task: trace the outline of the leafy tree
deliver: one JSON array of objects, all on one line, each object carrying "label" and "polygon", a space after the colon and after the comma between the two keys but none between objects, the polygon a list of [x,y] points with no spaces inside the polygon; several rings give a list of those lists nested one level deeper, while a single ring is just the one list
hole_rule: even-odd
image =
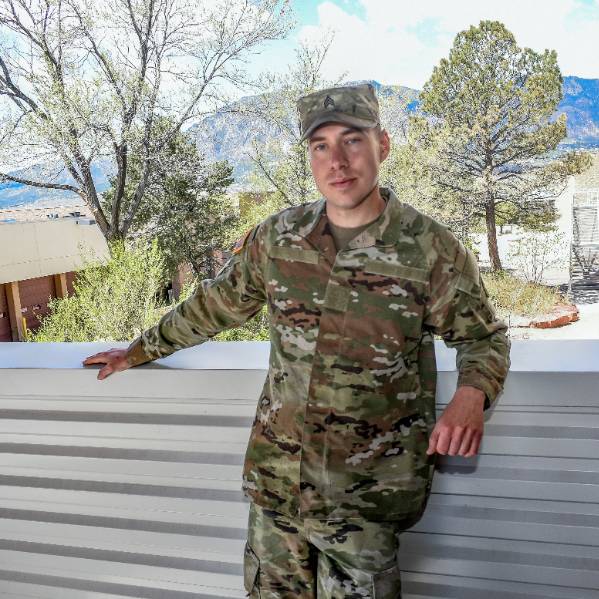
[{"label": "leafy tree", "polygon": [[[148,239],[156,239],[166,264],[167,271],[173,276],[180,264],[189,264],[196,275],[213,277],[216,269],[215,251],[229,245],[233,234],[231,230],[238,219],[230,200],[225,193],[232,182],[232,168],[227,162],[207,163],[200,154],[193,140],[181,131],[170,140],[147,181],[144,202],[140,207],[131,226],[131,235]],[[123,207],[134,201],[135,191],[142,176],[143,160],[138,156],[132,156],[129,163],[129,178],[122,197]],[[110,189],[103,194],[103,205],[109,213],[112,209],[118,182],[114,177]],[[171,126],[169,119],[163,119],[158,128],[159,133]]]},{"label": "leafy tree", "polygon": [[580,152],[556,153],[557,144],[566,136],[566,118],[553,116],[562,96],[562,79],[555,51],[546,50],[542,53],[517,46],[514,36],[498,21],[481,21],[478,27],[473,26],[457,35],[449,55],[435,67],[421,94],[422,107],[426,115],[411,117],[409,139],[399,167],[412,169],[414,173],[402,175],[414,188],[426,191],[430,202],[436,209],[447,213],[449,221],[464,238],[480,218],[485,222],[492,270],[502,270],[497,244],[496,225],[504,210],[520,220],[529,214],[540,215],[547,212],[547,199],[558,196],[564,188],[569,175],[581,172],[591,164],[588,155]]},{"label": "leafy tree", "polygon": [[[165,149],[181,129],[223,102],[226,91],[249,82],[243,67],[249,55],[258,51],[263,42],[282,37],[289,30],[288,0],[59,0],[0,0],[0,165],[0,182],[11,181],[35,187],[72,191],[89,206],[106,239],[126,239],[145,197],[149,180]],[[110,213],[102,207],[95,174],[99,168],[116,172]],[[131,187],[129,167],[133,156],[138,160],[139,177],[126,207],[125,190]],[[159,132],[162,115],[170,116],[171,126]],[[36,166],[22,171],[22,163]]]},{"label": "leafy tree", "polygon": [[438,159],[438,149],[442,141],[444,131],[438,131],[434,139],[429,137],[425,143],[414,125],[414,120],[410,118],[410,123],[403,142],[397,143],[396,137],[393,137],[389,156],[381,167],[381,181],[398,191],[405,200],[418,209],[448,225],[463,241],[467,241],[475,220],[472,214],[472,205],[467,199],[456,197],[447,188],[437,185],[431,175]]},{"label": "leafy tree", "polygon": [[65,298],[52,299],[49,305],[51,311],[41,322],[41,326],[33,336],[34,341],[76,342],[97,341],[120,341],[132,339],[159,319],[162,309],[159,292],[164,282],[164,261],[156,242],[150,245],[142,241],[126,245],[121,242],[111,242],[111,257],[105,264],[94,264],[88,255],[84,268],[78,273],[74,283],[75,294]]}]

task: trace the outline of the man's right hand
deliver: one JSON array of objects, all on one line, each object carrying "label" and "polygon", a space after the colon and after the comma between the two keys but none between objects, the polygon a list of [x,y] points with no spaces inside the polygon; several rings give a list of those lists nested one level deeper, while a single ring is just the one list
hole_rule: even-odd
[{"label": "man's right hand", "polygon": [[122,371],[132,367],[127,358],[127,349],[113,349],[90,356],[83,361],[83,365],[86,366],[94,364],[105,364],[104,368],[101,368],[97,376],[97,380],[103,380],[112,373]]}]

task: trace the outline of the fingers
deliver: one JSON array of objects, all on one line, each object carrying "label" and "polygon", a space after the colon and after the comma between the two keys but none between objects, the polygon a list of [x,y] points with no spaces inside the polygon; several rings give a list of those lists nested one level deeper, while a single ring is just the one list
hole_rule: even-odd
[{"label": "fingers", "polygon": [[129,366],[124,357],[127,351],[118,349],[113,349],[93,355],[84,359],[82,363],[85,366],[97,364],[101,364],[105,366],[99,370],[97,377],[98,380],[102,380],[114,373],[125,369]]},{"label": "fingers", "polygon": [[104,355],[103,353],[99,354],[96,354],[87,358],[83,360],[83,364],[86,365],[100,363],[105,363],[107,359]]},{"label": "fingers", "polygon": [[472,457],[478,454],[480,446],[482,439],[482,434],[474,434],[471,445],[468,451],[464,453],[464,457]]},{"label": "fingers", "polygon": [[109,350],[107,351],[98,353],[88,357],[83,360],[83,364],[85,365],[103,363],[107,363],[111,359],[113,350]]},{"label": "fingers", "polygon": [[465,456],[471,448],[474,432],[472,429],[467,429],[464,433],[463,438],[462,436],[462,441],[455,453],[449,455],[456,455]]},{"label": "fingers", "polygon": [[451,434],[448,428],[440,427],[437,423],[431,435],[427,452],[428,455],[436,452],[440,454],[446,454],[451,442]]},{"label": "fingers", "polygon": [[436,426],[432,431],[429,444],[426,454],[430,455],[436,452],[441,455],[472,457],[478,453],[482,437],[482,433],[470,428],[454,427],[453,429],[442,427]]},{"label": "fingers", "polygon": [[455,427],[452,432],[450,436],[450,440],[449,447],[447,453],[451,456],[455,456],[459,451],[462,444],[462,440],[465,435],[463,427]]},{"label": "fingers", "polygon": [[437,427],[435,426],[431,434],[429,441],[429,445],[427,451],[427,455],[430,455],[436,452],[438,438],[439,436],[439,431]]}]

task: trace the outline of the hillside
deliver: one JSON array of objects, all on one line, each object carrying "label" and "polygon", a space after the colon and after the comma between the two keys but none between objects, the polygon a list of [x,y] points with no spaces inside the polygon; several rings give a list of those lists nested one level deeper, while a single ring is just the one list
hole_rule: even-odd
[{"label": "hillside", "polygon": [[[209,160],[222,160],[227,159],[234,165],[236,181],[241,182],[251,166],[250,153],[252,140],[263,142],[276,133],[257,126],[255,121],[229,113],[221,112],[204,120],[201,124],[194,127],[189,131],[198,139],[198,146]],[[585,79],[573,77],[564,77],[564,97],[555,114],[566,114],[568,121],[568,138],[562,142],[562,147],[599,147],[599,79]],[[386,85],[371,80],[380,96],[396,95],[404,100],[408,112],[419,111],[419,91],[407,87]],[[239,105],[252,105],[253,97],[240,99]],[[290,107],[289,119],[295,119],[294,107]],[[232,106],[231,110],[238,110],[240,106]],[[384,126],[386,115],[382,115]],[[402,116],[395,114],[391,117]]]},{"label": "hillside", "polygon": [[[252,166],[250,155],[253,141],[263,144],[276,135],[276,131],[253,118],[239,115],[240,111],[255,104],[258,96],[248,96],[210,116],[188,130],[189,134],[194,137],[199,148],[209,161],[227,160],[234,166],[235,188],[243,187],[245,179]],[[564,96],[555,113],[567,115],[568,137],[561,145],[563,149],[576,147],[599,148],[599,79],[585,79],[574,76],[566,76],[563,85]],[[16,184],[0,184],[0,208],[40,201],[77,201],[77,195],[58,191],[54,192],[31,188]],[[395,96],[407,107],[403,115],[396,112],[389,115],[383,115],[383,121],[405,118],[405,112],[419,111],[419,90],[397,85],[385,85],[372,81],[380,97]],[[100,192],[106,188],[110,165],[104,165],[95,172]],[[295,109],[290,105],[289,117],[291,124],[296,122]]]}]

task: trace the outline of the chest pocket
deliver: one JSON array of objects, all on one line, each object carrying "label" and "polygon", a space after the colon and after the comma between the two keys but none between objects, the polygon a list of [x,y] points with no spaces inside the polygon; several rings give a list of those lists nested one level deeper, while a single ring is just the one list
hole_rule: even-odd
[{"label": "chest pocket", "polygon": [[352,288],[344,328],[344,341],[341,348],[343,355],[354,362],[366,365],[375,374],[400,376],[404,366],[403,356],[418,346],[422,332],[422,317],[427,294],[429,274],[428,270],[394,262],[370,259],[364,262],[361,269],[355,272],[348,280]]},{"label": "chest pocket", "polygon": [[271,246],[268,251],[269,256],[266,281],[269,306],[272,322],[277,328],[278,334],[295,335],[302,332],[306,334],[317,326],[320,313],[317,290],[320,282],[319,252],[315,250],[296,247],[280,246]]}]

